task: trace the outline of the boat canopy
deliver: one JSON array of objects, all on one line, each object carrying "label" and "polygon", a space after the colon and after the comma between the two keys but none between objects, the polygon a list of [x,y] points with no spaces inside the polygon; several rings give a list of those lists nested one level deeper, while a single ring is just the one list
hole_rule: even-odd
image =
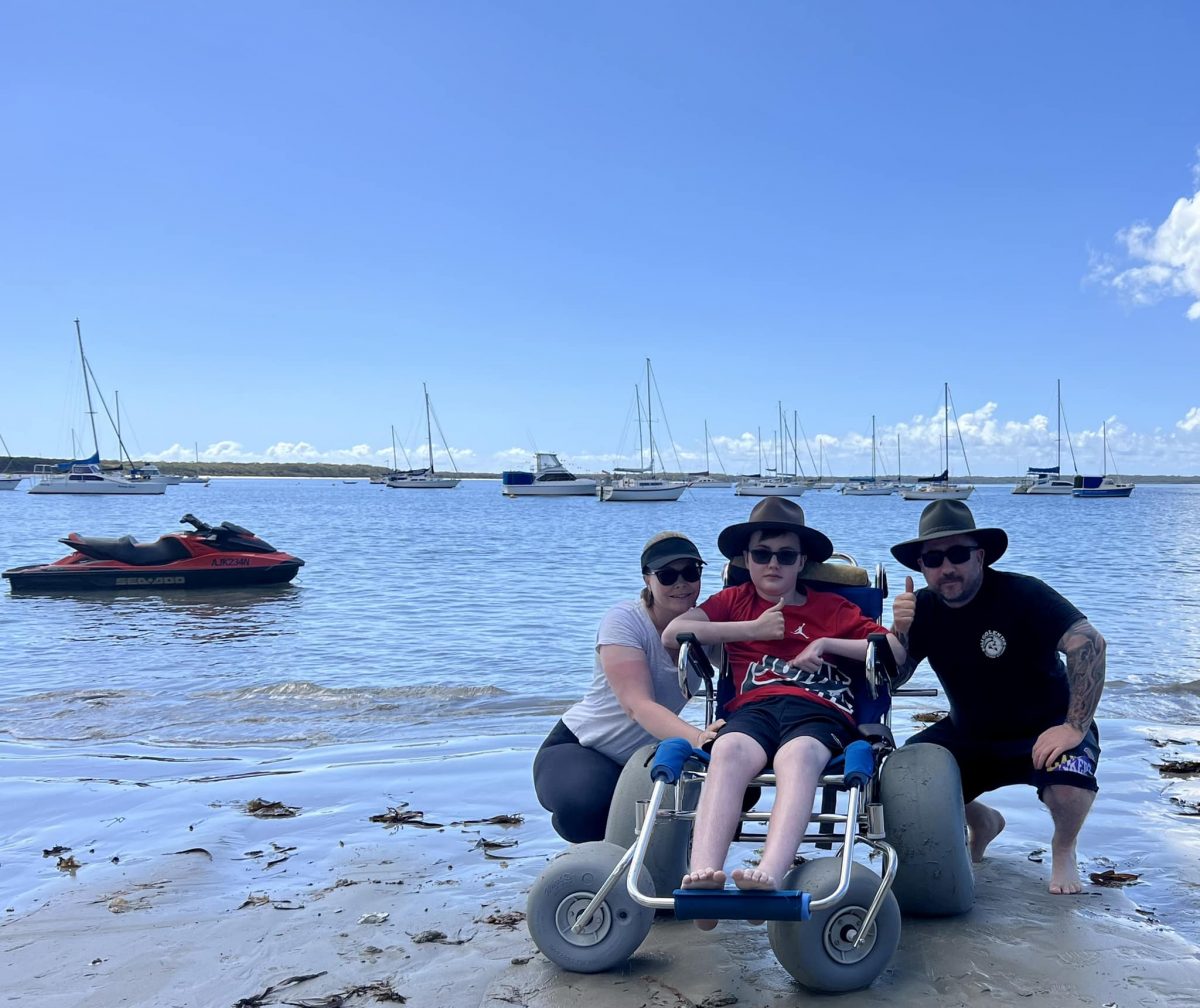
[{"label": "boat canopy", "polygon": [[1060,466],[1051,467],[1028,467],[1027,472],[1030,475],[1060,475]]},{"label": "boat canopy", "polygon": [[80,465],[84,466],[91,465],[99,466],[100,460],[99,455],[97,450],[91,457],[81,460],[64,461],[56,464],[54,468],[59,472],[68,472],[72,471],[73,467]]},{"label": "boat canopy", "polygon": [[949,472],[947,468],[939,475],[927,477],[919,477],[916,482],[920,483],[948,482],[949,476]]}]

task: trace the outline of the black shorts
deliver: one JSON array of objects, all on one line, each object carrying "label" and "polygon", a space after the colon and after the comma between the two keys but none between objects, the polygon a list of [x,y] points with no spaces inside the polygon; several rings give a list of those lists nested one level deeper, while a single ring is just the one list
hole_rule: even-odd
[{"label": "black shorts", "polygon": [[932,743],[948,748],[960,768],[964,802],[968,803],[982,794],[1005,786],[1023,784],[1036,787],[1040,800],[1047,785],[1060,784],[1098,792],[1096,773],[1100,752],[1098,726],[1093,722],[1081,743],[1060,757],[1055,766],[1043,769],[1034,769],[1031,752],[1037,736],[1024,739],[995,741],[970,738],[961,733],[947,716],[909,739],[905,744]]},{"label": "black shorts", "polygon": [[783,745],[795,738],[810,737],[817,739],[829,749],[832,755],[839,755],[855,737],[855,730],[848,720],[823,704],[800,696],[777,696],[747,703],[729,715],[719,734],[738,732],[752,738],[765,750],[769,763]]}]

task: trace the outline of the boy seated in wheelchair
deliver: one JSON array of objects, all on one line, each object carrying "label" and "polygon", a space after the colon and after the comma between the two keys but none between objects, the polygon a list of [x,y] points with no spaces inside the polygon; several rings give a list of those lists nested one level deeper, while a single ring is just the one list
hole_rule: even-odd
[{"label": "boy seated in wheelchair", "polygon": [[[736,694],[726,706],[725,723],[712,746],[711,761],[697,811],[689,873],[683,877],[681,888],[717,889],[725,886],[724,862],[740,822],[743,796],[751,780],[773,763],[777,791],[759,867],[732,871],[732,882],[742,890],[775,890],[790,867],[810,821],[816,788],[829,760],[857,737],[849,674],[838,667],[840,660],[864,661],[870,634],[885,634],[898,663],[905,661],[905,650],[892,634],[839,595],[802,586],[797,579],[806,562],[824,562],[834,551],[828,537],[805,524],[802,507],[783,497],[766,497],[754,507],[748,521],[725,528],[717,540],[722,555],[747,566],[750,582],[724,589],[670,623],[663,634],[664,643],[674,648],[677,634],[691,632],[701,644],[724,644]],[[696,924],[707,931],[717,922],[700,919]]]}]

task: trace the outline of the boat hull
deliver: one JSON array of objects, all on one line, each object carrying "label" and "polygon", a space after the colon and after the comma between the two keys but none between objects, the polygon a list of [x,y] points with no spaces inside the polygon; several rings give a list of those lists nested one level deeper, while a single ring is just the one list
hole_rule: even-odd
[{"label": "boat hull", "polygon": [[388,488],[395,489],[452,489],[458,486],[460,480],[451,478],[427,478],[425,479],[389,479],[386,484]]},{"label": "boat hull", "polygon": [[608,484],[598,487],[597,493],[601,501],[626,502],[662,502],[677,501],[687,487],[687,483],[679,483],[663,481],[640,481],[635,485]]},{"label": "boat hull", "polygon": [[103,561],[86,560],[66,565],[49,564],[20,567],[3,572],[3,577],[9,581],[14,592],[44,591],[51,592],[212,589],[217,588],[235,588],[287,583],[295,577],[303,561],[291,556],[266,563],[255,563],[242,566],[219,566],[244,561],[239,557],[222,557],[206,558],[203,564],[186,562],[175,565],[140,568]]},{"label": "boat hull", "polygon": [[803,495],[808,486],[787,482],[754,482],[741,482],[735,485],[734,494],[738,496],[759,497],[777,496],[796,497]]},{"label": "boat hull", "polygon": [[512,498],[519,497],[553,497],[576,496],[592,496],[596,494],[597,481],[589,479],[581,479],[573,481],[563,481],[522,485],[502,485],[501,491],[504,496]]},{"label": "boat hull", "polygon": [[913,488],[900,490],[900,495],[904,500],[913,501],[956,500],[965,500],[969,498],[974,489],[974,485],[955,485],[943,486],[924,485]]}]

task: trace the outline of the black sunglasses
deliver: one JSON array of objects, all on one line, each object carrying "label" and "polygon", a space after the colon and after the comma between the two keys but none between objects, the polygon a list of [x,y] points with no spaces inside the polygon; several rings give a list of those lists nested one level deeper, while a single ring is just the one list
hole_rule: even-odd
[{"label": "black sunglasses", "polygon": [[977,546],[955,545],[944,550],[936,549],[927,551],[919,555],[919,559],[922,566],[929,569],[936,569],[942,566],[944,560],[949,559],[952,564],[961,564],[967,561],[975,550],[981,548]]},{"label": "black sunglasses", "polygon": [[749,550],[749,555],[754,562],[761,565],[766,565],[770,563],[773,557],[778,559],[781,566],[790,566],[796,564],[802,553],[798,550],[791,548],[772,550],[765,547],[756,547]]},{"label": "black sunglasses", "polygon": [[681,576],[686,582],[693,583],[700,581],[702,572],[701,565],[695,561],[691,561],[681,568],[665,567],[653,572],[654,575],[663,586],[672,586]]}]

